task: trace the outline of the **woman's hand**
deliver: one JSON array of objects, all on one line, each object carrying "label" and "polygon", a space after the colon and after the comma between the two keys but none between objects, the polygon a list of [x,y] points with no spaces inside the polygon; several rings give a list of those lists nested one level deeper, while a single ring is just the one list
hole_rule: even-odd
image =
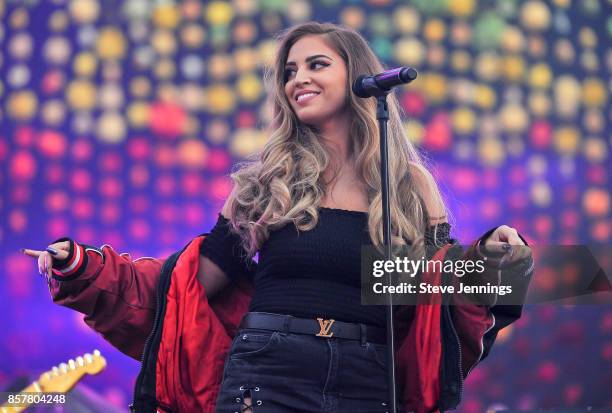
[{"label": "woman's hand", "polygon": [[510,227],[506,225],[500,225],[487,239],[484,245],[484,249],[488,255],[489,254],[500,256],[500,265],[507,265],[521,260],[528,257],[531,253],[530,249],[519,236],[515,228]]},{"label": "woman's hand", "polygon": [[52,275],[53,259],[61,260],[67,258],[69,254],[70,241],[63,241],[49,245],[45,251],[29,249],[21,249],[21,252],[33,258],[36,258],[38,262],[38,269],[41,276],[46,274],[50,278]]}]

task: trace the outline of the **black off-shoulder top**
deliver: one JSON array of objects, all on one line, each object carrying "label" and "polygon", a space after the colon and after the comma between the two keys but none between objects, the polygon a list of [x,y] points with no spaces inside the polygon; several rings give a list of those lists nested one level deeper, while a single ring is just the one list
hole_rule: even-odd
[{"label": "black off-shoulder top", "polygon": [[[232,279],[247,277],[253,281],[255,289],[249,310],[291,315],[304,318],[324,317],[346,322],[361,323],[385,327],[385,306],[361,305],[360,257],[362,245],[371,245],[367,227],[368,217],[367,212],[320,207],[318,224],[312,230],[299,232],[294,225],[287,225],[270,233],[268,240],[260,248],[258,262],[248,259],[237,235],[229,231],[229,221],[220,213],[216,224],[201,245],[201,254],[208,257]],[[425,234],[425,244],[443,245],[449,241],[450,224],[444,223],[428,228]]]}]

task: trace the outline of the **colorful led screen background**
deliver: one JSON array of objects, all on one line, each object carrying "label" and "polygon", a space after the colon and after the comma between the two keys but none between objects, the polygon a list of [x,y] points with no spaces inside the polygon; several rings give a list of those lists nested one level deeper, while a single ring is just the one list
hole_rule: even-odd
[{"label": "colorful led screen background", "polygon": [[[66,234],[91,245],[111,244],[115,250],[139,256],[165,256],[179,249],[194,236],[210,229],[230,188],[229,172],[234,164],[263,146],[266,137],[261,128],[270,119],[262,77],[264,67],[273,63],[275,32],[308,19],[342,23],[360,30],[387,67],[412,66],[420,72],[417,81],[398,90],[409,135],[429,159],[454,214],[453,236],[466,244],[493,226],[505,223],[517,228],[532,244],[611,244],[610,188],[612,33],[610,0],[517,1],[513,0],[318,1],[238,0],[227,2],[169,1],[25,0],[0,2],[2,58],[0,62],[0,212],[1,292],[0,389],[20,375],[34,376],[65,359],[100,348],[111,364],[104,374],[85,382],[113,403],[126,407],[139,364],[114,350],[84,325],[80,314],[52,305],[44,281],[38,277],[34,261],[17,253],[20,247],[40,248]],[[522,319],[500,335],[491,356],[468,377],[461,412],[481,412],[494,407],[523,409],[568,406],[612,406],[612,312],[609,307],[567,307],[527,306]]]}]

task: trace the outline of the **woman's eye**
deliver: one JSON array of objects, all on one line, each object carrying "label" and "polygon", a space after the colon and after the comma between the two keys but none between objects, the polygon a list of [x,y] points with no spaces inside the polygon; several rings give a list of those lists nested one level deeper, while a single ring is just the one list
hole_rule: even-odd
[{"label": "woman's eye", "polygon": [[328,65],[322,62],[312,62],[311,67],[313,67],[313,68],[317,65],[323,66],[324,67]]},{"label": "woman's eye", "polygon": [[[316,69],[316,66],[320,66],[324,67],[328,66],[328,64],[323,62],[317,61],[313,62],[311,62],[310,67],[312,69]],[[287,68],[289,69],[285,69],[284,76],[286,82],[291,76],[293,74],[291,73],[296,71],[296,70],[292,68]]]}]

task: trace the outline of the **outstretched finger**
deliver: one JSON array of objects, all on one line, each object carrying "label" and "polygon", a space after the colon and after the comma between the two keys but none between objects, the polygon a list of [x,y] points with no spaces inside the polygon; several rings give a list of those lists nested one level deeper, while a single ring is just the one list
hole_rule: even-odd
[{"label": "outstretched finger", "polygon": [[38,256],[38,271],[41,276],[45,275],[46,271],[46,255],[48,255],[45,251]]},{"label": "outstretched finger", "polygon": [[20,251],[22,253],[29,256],[34,258],[38,258],[44,251],[35,250],[22,248]]}]

